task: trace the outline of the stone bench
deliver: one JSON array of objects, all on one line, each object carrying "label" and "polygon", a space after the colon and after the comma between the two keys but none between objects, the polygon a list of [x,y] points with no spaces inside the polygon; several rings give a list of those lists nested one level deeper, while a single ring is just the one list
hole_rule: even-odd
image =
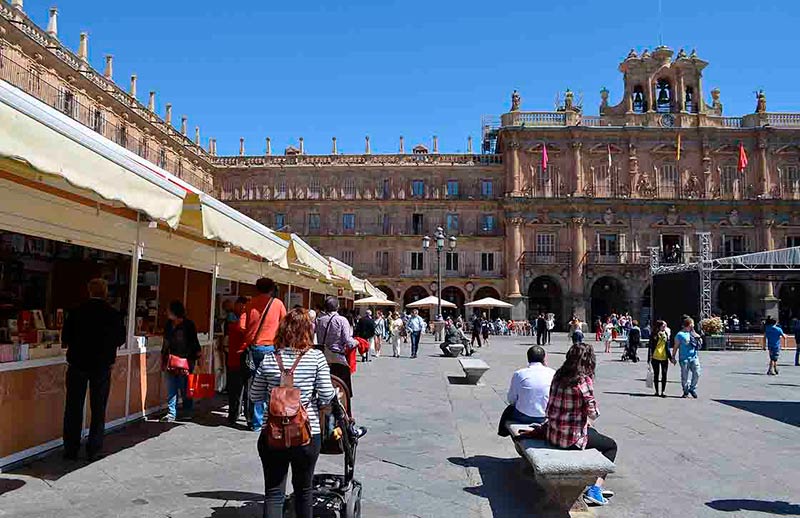
[{"label": "stone bench", "polygon": [[545,441],[520,437],[520,432],[530,430],[531,426],[511,424],[506,427],[511,434],[516,450],[527,465],[532,469],[535,481],[542,491],[544,498],[536,516],[543,518],[569,518],[572,513],[587,513],[589,510],[583,498],[583,493],[586,487],[595,483],[596,479],[615,471],[615,465],[607,459],[597,450],[566,450],[554,447]]},{"label": "stone bench", "polygon": [[463,344],[442,344],[441,348],[444,354],[449,357],[457,357],[462,354],[465,348]]},{"label": "stone bench", "polygon": [[490,369],[489,365],[482,360],[473,358],[460,358],[459,361],[460,365],[466,376],[467,383],[473,385],[477,384],[484,373]]}]

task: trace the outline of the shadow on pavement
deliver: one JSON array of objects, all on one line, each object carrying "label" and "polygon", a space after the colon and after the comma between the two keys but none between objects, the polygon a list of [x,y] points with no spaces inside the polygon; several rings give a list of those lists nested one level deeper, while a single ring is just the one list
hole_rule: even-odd
[{"label": "shadow on pavement", "polygon": [[[164,423],[156,421],[138,421],[121,427],[105,436],[102,457],[106,457],[135,446],[140,443],[158,436],[182,424],[176,423]],[[68,474],[88,466],[90,464],[83,456],[78,460],[69,461],[62,458],[63,448],[57,448],[43,456],[22,464],[19,468],[8,471],[9,474],[28,476],[44,480],[55,481]],[[82,447],[80,454],[85,456],[85,451]]]},{"label": "shadow on pavement", "polygon": [[0,496],[20,488],[25,485],[25,481],[18,479],[0,478]]},{"label": "shadow on pavement", "polygon": [[784,383],[770,383],[769,386],[776,386],[785,387],[796,388],[800,388],[800,385],[796,384]]},{"label": "shadow on pavement", "polygon": [[[638,397],[657,398],[662,399],[652,393],[619,392],[615,391],[605,391],[604,394],[615,395],[623,395],[633,397]],[[679,399],[682,397],[675,395],[667,395],[665,399],[669,399],[671,398],[675,399]]]},{"label": "shadow on pavement", "polygon": [[707,506],[718,511],[730,512],[751,511],[782,516],[796,516],[800,515],[800,505],[792,504],[788,502],[780,501],[771,501],[747,499],[730,499],[726,500],[717,500],[705,503]]},{"label": "shadow on pavement", "polygon": [[454,385],[471,385],[467,382],[467,378],[462,376],[447,376],[449,384]]},{"label": "shadow on pavement", "polygon": [[454,457],[447,458],[449,462],[458,466],[478,469],[483,485],[463,488],[465,492],[488,499],[493,518],[517,518],[523,516],[530,516],[533,509],[537,508],[541,501],[541,492],[531,476],[524,473],[520,460],[516,458],[501,458],[479,455],[468,458]]},{"label": "shadow on pavement", "polygon": [[720,403],[778,421],[794,426],[800,427],[800,402],[782,401],[753,401],[731,400],[714,400]]},{"label": "shadow on pavement", "polygon": [[[228,490],[222,490],[218,491],[210,491],[187,493],[186,496],[193,498],[199,498],[223,501],[222,505],[215,507],[211,507],[213,513],[205,518],[260,518],[263,514],[263,505],[264,495],[247,492]],[[240,502],[243,504],[235,507],[228,506],[228,503],[233,501]]]}]

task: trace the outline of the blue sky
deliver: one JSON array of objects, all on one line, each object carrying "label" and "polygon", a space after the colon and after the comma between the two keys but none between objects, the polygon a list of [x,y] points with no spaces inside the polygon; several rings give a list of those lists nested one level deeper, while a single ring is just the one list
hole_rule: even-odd
[{"label": "blue sky", "polygon": [[[659,42],[658,0],[488,2],[437,0],[314,2],[171,0],[159,2],[112,2],[96,0],[60,0],[59,31],[61,40],[76,50],[79,31],[88,31],[90,62],[102,72],[104,53],[115,55],[115,80],[127,89],[131,72],[139,76],[139,99],[146,103],[149,90],[156,90],[159,114],[167,101],[173,103],[176,123],[186,113],[191,128],[199,124],[204,145],[210,136],[217,138],[219,154],[237,154],[239,137],[245,137],[247,154],[263,154],[265,136],[271,136],[275,153],[303,136],[308,153],[329,153],[331,137],[337,136],[340,152],[363,152],[365,134],[371,137],[372,152],[396,152],[400,135],[405,136],[407,150],[437,134],[441,153],[465,151],[468,134],[479,140],[481,115],[507,112],[511,90],[520,89],[525,110],[552,110],[556,94],[568,88],[583,95],[586,114],[597,114],[600,88],[610,88],[612,105],[619,101],[623,81],[616,67],[630,49],[654,48]],[[794,55],[799,43],[800,2],[785,0],[767,2],[728,0],[724,2],[664,0],[662,22],[664,43],[674,48],[697,48],[699,56],[711,63],[705,72],[704,94],[719,86],[727,116],[753,112],[755,105],[754,91],[762,87],[767,93],[769,111],[800,111],[798,85],[800,62]],[[25,11],[44,28],[51,1],[25,0]]]}]

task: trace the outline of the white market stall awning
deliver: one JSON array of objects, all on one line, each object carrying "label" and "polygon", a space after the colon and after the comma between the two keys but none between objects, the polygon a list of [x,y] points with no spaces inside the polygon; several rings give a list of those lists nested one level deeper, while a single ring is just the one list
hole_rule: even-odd
[{"label": "white market stall awning", "polygon": [[201,232],[203,236],[208,239],[233,246],[260,257],[283,268],[288,268],[288,258],[289,242],[276,235],[272,230],[208,195],[200,192],[195,192],[187,195],[181,220],[181,224]]},{"label": "white market stall awning", "polygon": [[351,279],[353,275],[353,267],[333,257],[328,256],[330,271],[333,279],[335,280],[342,281],[339,283],[349,287]]},{"label": "white market stall awning", "polygon": [[396,306],[397,303],[386,299],[382,299],[378,297],[368,297],[354,301],[354,305],[361,306]]},{"label": "white market stall awning", "polygon": [[[405,307],[412,308],[438,307],[440,299],[435,296],[430,296],[406,305]],[[442,299],[441,302],[441,308],[457,308],[456,304]]]},{"label": "white market stall awning", "polygon": [[514,306],[511,304],[491,297],[487,297],[482,299],[465,304],[466,307],[485,308],[511,308]]},{"label": "white market stall awning", "polygon": [[[0,81],[0,158],[12,164],[14,174],[21,174],[38,181],[48,181],[59,187],[79,192],[88,191],[103,199],[141,212],[154,220],[162,221],[173,228],[177,227],[182,209],[185,190],[168,179],[166,175],[159,176],[155,167],[144,167],[132,153],[7,83]],[[13,167],[15,161],[21,167]]]},{"label": "white market stall awning", "polygon": [[320,254],[312,247],[295,234],[291,233],[275,232],[280,237],[289,242],[289,247],[287,255],[289,267],[309,274],[323,280],[331,280],[330,265],[330,261]]},{"label": "white market stall awning", "polygon": [[364,280],[359,278],[354,275],[350,280],[350,284],[352,289],[355,294],[367,294],[365,284],[366,284]]},{"label": "white market stall awning", "polygon": [[382,291],[375,287],[369,280],[365,280],[365,290],[368,295],[372,297],[380,299],[384,299],[384,300],[388,298],[386,294]]}]

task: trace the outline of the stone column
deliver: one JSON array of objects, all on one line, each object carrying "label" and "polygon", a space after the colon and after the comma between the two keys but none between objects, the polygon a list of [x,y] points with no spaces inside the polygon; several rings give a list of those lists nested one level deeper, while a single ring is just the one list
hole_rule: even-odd
[{"label": "stone column", "polygon": [[576,141],[571,143],[573,151],[573,160],[575,175],[575,190],[572,196],[582,196],[584,191],[584,185],[582,161],[582,153],[581,155],[582,142]]},{"label": "stone column", "polygon": [[508,155],[506,175],[507,181],[507,189],[511,195],[518,197],[523,195],[521,189],[519,155],[519,144],[516,140],[512,140],[509,144],[506,153]]},{"label": "stone column", "polygon": [[506,228],[506,261],[507,295],[510,303],[514,306],[511,311],[512,319],[517,320],[521,320],[526,318],[527,309],[525,305],[525,301],[520,289],[521,281],[521,273],[519,265],[519,260],[523,251],[523,232],[524,218],[518,217],[507,219]]},{"label": "stone column", "polygon": [[[762,304],[762,311],[765,316],[772,316],[777,320],[779,316],[779,299],[774,296],[774,289],[772,281],[767,281],[763,283],[762,291],[763,295]],[[759,223],[759,238],[762,250],[771,250],[775,249],[772,228],[774,224],[774,220],[768,217],[764,217]]]},{"label": "stone column", "polygon": [[584,265],[583,263],[586,250],[584,231],[586,220],[582,215],[576,215],[571,219],[572,227],[572,262],[570,274],[571,297],[573,301],[572,308],[572,313],[585,322],[587,313],[584,289],[583,269]]},{"label": "stone column", "polygon": [[759,153],[759,168],[760,172],[759,183],[759,193],[768,196],[770,192],[771,185],[770,184],[769,171],[767,155],[767,141],[765,137],[759,137],[757,142]]}]

